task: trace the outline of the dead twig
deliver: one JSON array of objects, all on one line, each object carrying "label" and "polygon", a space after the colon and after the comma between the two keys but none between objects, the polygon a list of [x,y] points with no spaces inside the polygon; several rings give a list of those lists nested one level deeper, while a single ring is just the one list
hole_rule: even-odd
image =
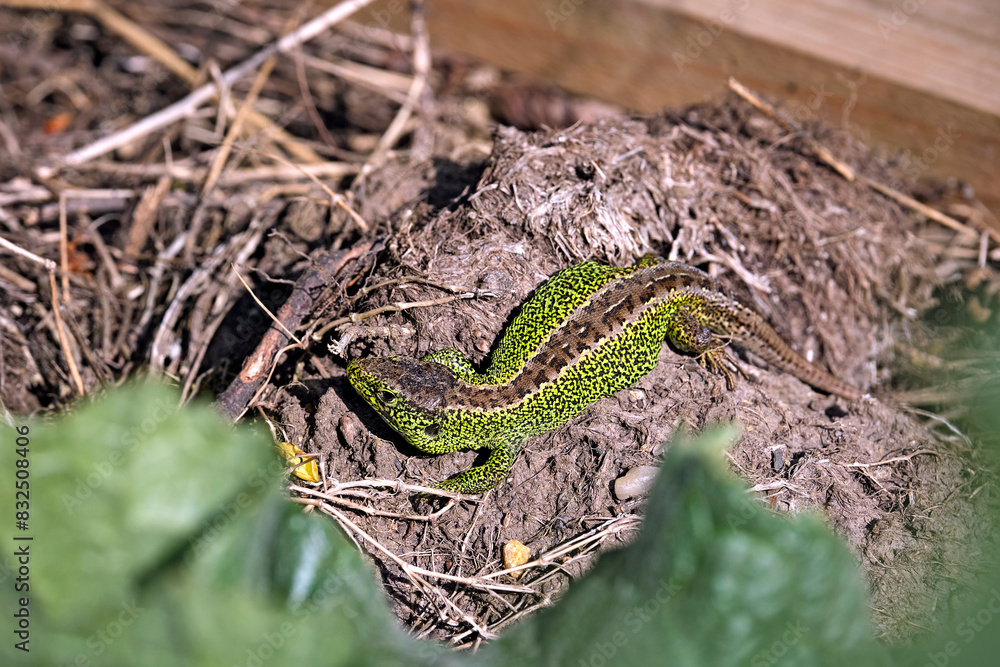
[{"label": "dead twig", "polygon": [[125,257],[136,257],[145,245],[147,241],[156,218],[156,212],[169,191],[171,183],[171,179],[165,175],[160,177],[154,186],[148,186],[142,194],[133,214],[124,249]]},{"label": "dead twig", "polygon": [[[316,164],[298,164],[282,160],[272,154],[261,153],[276,160],[284,162],[285,166],[267,166],[233,170],[223,173],[219,180],[219,185],[232,186],[258,181],[285,181],[298,180],[302,178],[330,178],[337,179],[356,174],[360,171],[362,165],[340,162],[323,162]],[[129,164],[97,161],[81,166],[80,170],[90,170],[119,175],[134,175],[152,178],[167,177],[181,181],[193,182],[203,180],[208,170],[204,167],[192,167],[179,161],[172,164],[151,164],[147,165]],[[50,193],[45,199],[51,198]]]},{"label": "dead twig", "polygon": [[49,278],[52,308],[59,339],[68,366],[79,396],[85,395],[85,388],[77,366],[59,310],[59,303],[58,292],[54,272],[49,272]]},{"label": "dead twig", "polygon": [[842,467],[853,468],[866,468],[890,464],[909,460],[919,455],[932,455],[938,457],[942,457],[938,451],[924,449],[916,451],[908,455],[895,457],[881,461],[870,463],[858,463],[860,462],[840,464]]},{"label": "dead twig", "polygon": [[399,480],[377,479],[367,479],[335,483],[327,492],[338,492],[360,488],[391,488],[397,493],[403,492],[428,494],[458,500],[479,501],[480,495],[465,494],[427,486],[409,484]]},{"label": "dead twig", "polygon": [[[103,138],[66,156],[62,161],[67,166],[77,166],[112,151],[191,115],[218,92],[220,86],[213,81],[202,86],[177,102],[160,111],[150,115],[125,129]],[[293,48],[315,37],[329,28],[372,2],[374,0],[345,0],[227,71],[222,75],[222,83],[230,86],[248,73],[255,70],[268,58],[277,53],[287,53]],[[50,178],[56,171],[51,168],[41,168],[38,174],[43,178]]]},{"label": "dead twig", "polygon": [[171,349],[171,344],[177,335],[175,324],[180,317],[189,297],[199,292],[222,263],[234,253],[236,248],[257,247],[266,228],[263,221],[268,215],[259,215],[245,231],[235,236],[226,244],[215,249],[211,256],[202,261],[177,291],[164,313],[158,329],[152,342],[150,354],[150,367],[154,374],[166,370],[174,371],[182,359],[176,357],[169,369],[165,364]]},{"label": "dead twig", "polygon": [[[872,180],[862,175],[858,175],[858,181],[905,206],[944,226],[962,234],[973,237],[980,233],[952,217],[922,203],[913,198],[885,185]],[[995,242],[1000,243],[1000,231],[985,225],[980,231],[989,235]]]},{"label": "dead twig", "polygon": [[[536,594],[534,590],[526,586],[510,584],[501,584],[490,581],[484,577],[463,577],[437,572],[407,563],[352,521],[345,515],[337,509],[324,505],[320,505],[320,510],[334,517],[345,530],[359,536],[403,570],[408,576],[429,577],[461,584],[477,589],[526,594]],[[474,626],[479,625],[464,613],[462,618]]]},{"label": "dead twig", "polygon": [[794,122],[786,118],[776,109],[744,86],[734,78],[730,77],[728,84],[730,89],[742,97],[755,107],[759,109],[774,119],[787,130],[797,135],[804,140],[818,157],[849,181],[855,180],[855,172],[851,167],[836,157],[827,149],[810,136]]},{"label": "dead twig", "polygon": [[[160,39],[100,0],[0,0],[0,5],[29,9],[83,13],[90,16],[110,31],[120,36],[139,51],[152,57],[184,82],[193,87],[201,83],[203,76]],[[250,110],[247,120],[254,129],[265,131],[291,154],[306,162],[320,162],[321,158],[315,152],[260,113]],[[223,102],[223,110],[228,115],[233,115],[231,104]]]},{"label": "dead twig", "polygon": [[53,273],[59,268],[55,262],[49,259],[41,257],[14,244],[3,237],[0,237],[0,247],[5,248],[11,252],[31,261],[42,265],[48,272]]},{"label": "dead twig", "polygon": [[70,297],[68,275],[68,239],[66,201],[66,197],[65,193],[61,193],[59,197],[59,249],[63,296],[68,307]]},{"label": "dead twig", "polygon": [[355,323],[385,312],[400,312],[414,308],[420,308],[446,304],[457,300],[474,298],[478,295],[474,292],[467,292],[461,294],[435,299],[411,302],[393,302],[362,313],[352,313],[346,316],[333,320],[317,331],[314,335],[319,338],[329,330],[347,323]]},{"label": "dead twig", "polygon": [[[642,520],[637,515],[627,514],[605,519],[596,527],[557,546],[530,562],[518,567],[483,575],[483,578],[490,578],[531,568],[540,568],[545,570],[542,574],[524,585],[534,587],[540,597],[539,601],[520,607],[508,604],[509,612],[486,628],[493,633],[539,608],[551,604],[551,599],[543,595],[541,585],[554,575],[566,572],[565,568],[569,563],[583,558],[594,551],[608,538],[638,527]],[[452,642],[456,644],[469,635],[468,630],[453,637]]]},{"label": "dead twig", "polygon": [[[315,489],[293,485],[289,490],[308,496],[318,498],[339,506],[373,516],[380,516],[405,521],[432,522],[455,506],[454,500],[448,502],[441,508],[429,514],[407,514],[374,508],[349,501],[337,495],[336,489],[326,492],[322,492]],[[436,489],[427,489],[432,492]]]},{"label": "dead twig", "polygon": [[335,205],[341,207],[351,218],[363,232],[369,232],[369,226],[362,216],[361,216],[350,207],[343,196],[335,192],[328,186],[318,179],[316,175],[298,165],[292,163],[279,156],[267,153],[250,148],[245,149],[247,150],[265,156],[282,163],[292,169],[298,170],[304,175],[320,187],[331,198],[331,206]]},{"label": "dead twig", "polygon": [[227,161],[236,137],[240,134],[247,117],[276,63],[276,58],[273,54],[265,60],[255,78],[250,90],[244,99],[218,150],[201,190],[202,197],[206,197],[213,189]]},{"label": "dead twig", "polygon": [[366,88],[400,104],[405,104],[407,99],[407,91],[413,86],[413,77],[385,70],[344,59],[333,58],[323,59],[303,54],[302,59],[303,65],[337,76],[352,83]]},{"label": "dead twig", "polygon": [[[199,369],[216,332],[229,312],[233,299],[226,299],[226,307],[218,307],[212,318],[205,324],[197,327],[189,345],[187,366],[184,384],[182,388],[182,400],[188,400]],[[256,250],[268,225],[266,221],[272,220],[274,209],[266,208],[258,213],[259,222],[251,222],[250,229],[257,229],[256,233],[244,236],[245,242],[236,252],[232,265],[243,265]],[[230,294],[235,294],[235,282],[231,274],[223,289]],[[211,299],[208,294],[202,294],[198,300],[220,300],[216,297]]]},{"label": "dead twig", "polygon": [[350,302],[354,302],[373,291],[395,285],[414,284],[423,284],[455,294],[465,294],[474,293],[479,296],[488,296],[495,297],[496,295],[483,291],[470,289],[463,286],[451,285],[446,285],[418,276],[405,276],[398,278],[390,279],[382,282],[367,286],[361,289],[350,298]]},{"label": "dead twig", "polygon": [[303,342],[290,331],[285,326],[256,295],[253,290],[237,269],[235,263],[231,264],[233,272],[246,289],[249,294],[256,304],[270,317],[272,321],[282,329],[288,337],[294,340],[299,345],[303,345]]},{"label": "dead twig", "polygon": [[592,550],[609,537],[639,524],[642,520],[635,514],[625,514],[605,520],[600,525],[557,546],[530,562],[514,567],[486,574],[483,578],[488,579],[529,569],[551,566],[558,560],[570,553],[577,551],[588,551]]},{"label": "dead twig", "polygon": [[[418,0],[412,3],[412,14],[411,23],[414,43],[413,56],[414,77],[407,94],[406,100],[381,138],[371,159],[377,160],[394,146],[403,133],[406,125],[415,108],[417,103],[425,88],[431,65],[431,59],[429,43],[424,15],[424,0]],[[368,165],[373,165],[371,160]]]},{"label": "dead twig", "polygon": [[[854,169],[838,158],[828,149],[813,138],[800,127],[731,76],[728,85],[731,90],[776,121],[787,130],[797,135],[805,142],[818,158],[836,171],[848,181],[856,181],[925,216],[959,233],[972,236],[976,236],[978,232],[952,217],[938,211],[888,186],[856,173]],[[985,225],[982,231],[988,234],[995,242],[1000,243],[1000,231]]]},{"label": "dead twig", "polygon": [[[371,240],[355,246],[349,250],[324,253],[315,259],[312,267],[297,280],[292,293],[279,310],[277,316],[288,331],[295,331],[320,299],[324,289],[329,287],[345,269],[355,263],[357,259],[376,249],[378,242]],[[283,330],[272,326],[265,333],[254,352],[246,359],[240,372],[230,385],[218,398],[217,405],[224,414],[234,421],[242,414],[259,388],[270,374],[270,370],[289,339]]]}]

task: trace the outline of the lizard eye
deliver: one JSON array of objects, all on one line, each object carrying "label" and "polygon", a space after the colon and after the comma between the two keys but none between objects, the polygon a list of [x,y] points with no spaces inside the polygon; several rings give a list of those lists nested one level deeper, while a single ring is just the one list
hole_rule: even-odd
[{"label": "lizard eye", "polygon": [[380,402],[385,405],[390,406],[396,401],[398,397],[396,393],[388,390],[381,390],[377,392],[376,396],[379,401]]},{"label": "lizard eye", "polygon": [[424,434],[429,438],[433,439],[438,437],[440,433],[440,425],[436,423],[431,423],[424,428]]}]

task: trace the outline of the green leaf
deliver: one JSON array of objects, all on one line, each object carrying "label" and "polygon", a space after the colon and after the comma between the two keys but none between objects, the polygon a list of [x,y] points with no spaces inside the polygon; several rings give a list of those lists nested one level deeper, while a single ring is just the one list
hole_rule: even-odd
[{"label": "green leaf", "polygon": [[[411,640],[394,621],[368,567],[330,519],[304,513],[279,487],[283,464],[264,435],[225,426],[207,405],[175,411],[176,393],[144,385],[120,392],[50,426],[30,425],[31,514],[26,535],[31,535],[31,655],[14,650],[9,639],[0,645],[2,664],[157,665],[373,665],[522,664],[590,666],[617,664],[743,665],[885,663],[885,649],[872,640],[864,591],[855,563],[843,544],[814,516],[782,518],[765,511],[728,472],[721,451],[732,435],[719,431],[692,444],[677,443],[668,455],[640,536],[632,546],[607,555],[553,607],[529,618],[475,655],[454,655],[435,643]],[[2,429],[0,470],[12,475],[18,459],[11,430]],[[10,494],[2,501],[0,530],[7,545],[15,535]],[[0,588],[7,619],[19,608],[9,577]],[[8,548],[1,557],[9,573],[17,565]]]},{"label": "green leaf", "polygon": [[865,592],[857,566],[846,547],[814,516],[781,518],[767,511],[726,470],[720,450],[732,440],[732,431],[718,430],[692,444],[676,443],[669,453],[649,504],[642,533],[631,547],[607,555],[555,605],[523,623],[478,653],[483,664],[504,665],[517,661],[532,664],[600,667],[604,665],[811,665],[876,664],[887,660],[884,648],[873,641]]},{"label": "green leaf", "polygon": [[[261,476],[272,459],[262,437],[249,431],[232,432],[207,408],[178,413],[176,393],[151,385],[117,392],[48,427],[30,426],[30,451],[31,515],[28,534],[33,535],[32,566],[39,576],[31,582],[33,597],[57,620],[83,619],[108,603],[123,599],[130,585],[180,547],[241,488],[256,484],[258,494],[264,487]],[[0,470],[13,471],[15,454],[11,447],[0,447]],[[8,541],[15,526],[11,521],[0,522],[0,534]]]},{"label": "green leaf", "polygon": [[[373,577],[354,547],[327,517],[308,515],[281,490],[279,480],[285,467],[266,436],[251,429],[227,427],[209,405],[176,410],[177,392],[147,384],[120,391],[50,425],[29,424],[30,527],[16,536],[30,536],[30,591],[17,593],[8,578],[0,589],[7,619],[19,608],[18,596],[30,597],[31,653],[17,651],[9,637],[0,646],[2,664],[259,665],[343,664],[398,664],[404,655],[436,660],[444,651],[433,644],[420,645],[398,628]],[[0,428],[0,471],[13,477],[16,466],[15,432]],[[4,494],[0,532],[6,545],[14,544],[12,494]],[[2,554],[6,572],[17,572],[10,548]]]}]

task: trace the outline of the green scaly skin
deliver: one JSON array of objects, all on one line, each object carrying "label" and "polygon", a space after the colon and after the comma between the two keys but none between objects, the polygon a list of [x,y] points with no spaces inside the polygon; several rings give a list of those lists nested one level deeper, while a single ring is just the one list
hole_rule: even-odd
[{"label": "green scaly skin", "polygon": [[353,360],[346,371],[351,384],[375,411],[418,450],[437,455],[466,448],[491,450],[487,462],[433,486],[462,493],[480,493],[495,487],[505,478],[523,441],[565,424],[592,403],[634,383],[655,368],[663,342],[668,339],[678,351],[698,355],[710,369],[723,372],[731,385],[732,379],[720,364],[726,340],[731,340],[817,388],[854,400],[861,393],[811,364],[789,348],[761,317],[735,300],[722,285],[700,270],[647,255],[632,267],[618,268],[589,261],[563,270],[540,286],[505,330],[484,373],[477,372],[471,362],[454,348],[433,352],[419,360],[403,356],[375,357]]}]

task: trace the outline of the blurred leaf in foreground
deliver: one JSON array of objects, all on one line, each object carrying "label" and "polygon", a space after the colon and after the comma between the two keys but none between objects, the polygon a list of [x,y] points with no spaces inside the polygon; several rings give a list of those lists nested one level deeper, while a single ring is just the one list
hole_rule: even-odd
[{"label": "blurred leaf in foreground", "polygon": [[553,607],[545,610],[486,647],[478,655],[484,664],[503,665],[525,660],[527,664],[599,667],[606,665],[810,665],[878,664],[887,662],[886,650],[872,638],[866,592],[857,565],[847,548],[814,516],[779,517],[769,512],[728,471],[721,451],[733,438],[732,430],[716,430],[691,443],[677,442],[666,457],[638,540],[628,548],[607,555]]},{"label": "blurred leaf in foreground", "polygon": [[[666,458],[640,537],[632,546],[606,555],[555,606],[535,615],[474,655],[457,655],[434,643],[413,641],[398,627],[362,558],[329,519],[307,514],[284,496],[278,480],[285,466],[265,437],[248,429],[229,429],[207,405],[175,411],[176,394],[161,388],[144,386],[117,393],[49,426],[31,426],[31,586],[32,652],[24,655],[9,640],[0,645],[2,664],[153,665],[392,665],[523,664],[583,666],[669,664],[689,665],[870,664],[886,662],[886,650],[873,640],[859,570],[845,547],[813,516],[782,518],[767,512],[728,471],[721,452],[733,435],[720,430],[689,444],[677,443]],[[9,579],[0,589],[6,615],[18,608]],[[15,469],[13,447],[1,447],[0,468],[6,475]],[[5,543],[11,544],[13,521],[0,524]],[[2,555],[9,574],[13,564],[9,550]],[[12,516],[9,494],[0,507]],[[14,435],[6,428],[0,435],[9,444]]]},{"label": "blurred leaf in foreground", "polygon": [[[209,405],[176,410],[177,392],[146,384],[115,393],[49,425],[29,424],[30,517],[27,531],[18,531],[18,537],[30,536],[30,592],[15,593],[9,575],[17,569],[9,548],[1,558],[8,577],[0,586],[5,616],[12,619],[19,595],[30,597],[30,654],[16,649],[9,636],[0,646],[2,664],[149,665],[263,665],[340,664],[399,664],[400,655],[439,656],[444,649],[410,640],[394,621],[367,565],[329,519],[305,514],[280,491],[279,478],[286,466],[262,432],[226,427]],[[0,472],[12,479],[16,468],[15,433],[0,427]],[[6,545],[14,544],[13,493],[6,493],[1,505],[0,535]]]}]

